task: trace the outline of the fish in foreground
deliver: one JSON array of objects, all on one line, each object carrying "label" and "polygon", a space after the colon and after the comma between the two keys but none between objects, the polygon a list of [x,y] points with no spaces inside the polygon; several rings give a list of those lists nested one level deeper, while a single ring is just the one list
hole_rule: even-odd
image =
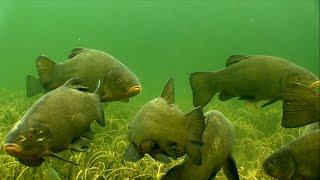
[{"label": "fish in foreground", "polygon": [[269,176],[274,177],[280,179],[320,179],[320,145],[319,141],[320,137],[320,129],[312,131],[301,136],[296,139],[284,147],[279,149],[266,159],[263,164],[263,169]]},{"label": "fish in foreground", "polygon": [[[88,149],[90,143],[89,139],[92,135],[90,131],[90,125],[95,119],[101,126],[105,126],[104,114],[100,102],[99,97],[97,93],[98,89],[93,93],[86,92],[87,88],[80,85],[78,77],[68,81],[62,86],[48,93],[38,100],[15,125],[8,134],[5,141],[4,150],[10,155],[17,158],[20,163],[29,166],[38,166],[42,164],[45,156],[52,156],[62,160],[65,160],[55,153],[69,149],[80,152]],[[65,161],[72,163],[66,159]]]},{"label": "fish in foreground", "polygon": [[203,143],[202,140],[202,136],[205,126],[205,119],[201,108],[199,107],[188,113],[183,113],[174,103],[175,100],[174,95],[174,83],[172,78],[167,83],[160,97],[150,101],[140,108],[133,121],[129,124],[128,135],[129,145],[124,154],[124,159],[130,161],[135,161],[140,159],[145,154],[149,154],[154,158],[162,161],[166,156],[174,158],[180,157],[187,153],[196,164],[201,164],[201,155],[200,148]]},{"label": "fish in foreground", "polygon": [[[292,128],[304,126],[311,123],[320,121],[320,93],[309,87],[302,84],[295,83],[297,84],[289,84],[285,89],[283,96],[283,112],[282,123],[281,121],[282,126],[288,128]],[[316,86],[313,87],[316,88]]]},{"label": "fish in foreground", "polygon": [[281,99],[283,90],[288,84],[299,83],[309,86],[314,82],[319,80],[313,73],[284,59],[276,57],[260,55],[253,55],[249,56],[241,55],[232,55],[227,61],[225,68],[216,72],[195,72],[190,75],[190,83],[193,93],[193,102],[195,107],[199,106],[203,107],[209,103],[215,94],[219,92],[219,100],[224,101],[235,97],[239,97],[239,100],[245,100],[253,102],[264,100],[271,100],[262,106],[265,106],[271,104]]},{"label": "fish in foreground", "polygon": [[238,180],[239,177],[236,164],[231,154],[235,141],[235,133],[233,125],[224,115],[217,111],[213,110],[205,113],[206,123],[206,127],[202,137],[204,144],[201,148],[202,160],[202,165],[197,165],[187,156],[183,163],[172,168],[164,175],[163,180],[192,180],[197,179],[202,180],[213,179],[223,166],[223,171],[228,180]]},{"label": "fish in foreground", "polygon": [[102,51],[84,48],[76,48],[70,51],[69,59],[61,63],[57,63],[44,56],[39,56],[36,61],[36,66],[38,71],[39,79],[36,78],[30,75],[27,76],[27,97],[33,96],[43,91],[50,91],[64,84],[68,80],[72,78],[80,78],[82,81],[82,85],[88,87],[90,92],[94,91],[97,81],[101,79],[101,87],[99,91],[100,98],[102,102],[121,101],[128,102],[129,98],[139,94],[142,90],[139,80],[134,73],[129,70],[125,65],[110,55]]}]

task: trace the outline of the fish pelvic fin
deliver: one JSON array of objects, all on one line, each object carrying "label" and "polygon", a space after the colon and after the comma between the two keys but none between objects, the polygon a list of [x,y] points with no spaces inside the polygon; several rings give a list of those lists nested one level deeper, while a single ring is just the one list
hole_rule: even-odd
[{"label": "fish pelvic fin", "polygon": [[194,107],[201,106],[203,107],[207,105],[211,100],[215,94],[219,91],[217,88],[218,87],[213,87],[212,78],[213,77],[215,73],[211,72],[195,72],[191,74],[189,79],[191,88],[193,93],[193,101]]},{"label": "fish pelvic fin", "polygon": [[261,106],[262,108],[272,104],[282,99],[283,97],[284,96],[281,95],[277,96],[273,98],[269,101]]},{"label": "fish pelvic fin", "polygon": [[231,154],[229,154],[229,155],[226,160],[226,161],[223,166],[223,171],[228,180],[238,180],[240,179],[239,176],[237,168],[236,162]]},{"label": "fish pelvic fin", "polygon": [[55,67],[57,63],[50,59],[44,56],[38,56],[38,58],[36,60],[36,66],[38,71],[39,77],[39,79],[42,85],[45,86],[50,83],[51,79],[52,81],[52,74]]},{"label": "fish pelvic fin", "polygon": [[186,131],[188,132],[186,137],[187,142],[184,148],[188,155],[193,161],[195,164],[200,165],[202,160],[201,151],[200,153],[200,148],[203,144],[202,137],[203,132],[205,128],[205,118],[203,112],[202,107],[199,106],[190,112],[184,115],[189,122]]},{"label": "fish pelvic fin", "polygon": [[44,92],[45,90],[42,85],[39,79],[36,78],[30,75],[27,75],[27,97],[31,97],[38,94],[39,93]]},{"label": "fish pelvic fin", "polygon": [[250,56],[246,55],[233,55],[231,56],[227,59],[226,66],[227,67],[231,65],[239,62],[245,59],[250,58]]},{"label": "fish pelvic fin", "polygon": [[162,180],[181,180],[183,179],[182,175],[183,175],[184,168],[183,164],[178,164],[180,165],[177,165],[171,168],[162,178]]},{"label": "fish pelvic fin", "polygon": [[129,143],[125,149],[123,154],[123,158],[125,161],[134,162],[138,161],[139,160],[143,157],[139,152],[139,151],[133,144],[129,142]]},{"label": "fish pelvic fin", "polygon": [[281,124],[283,127],[290,128],[300,127],[314,122],[319,121],[319,93],[307,86],[300,84],[289,84],[285,89],[283,96],[283,115]]}]

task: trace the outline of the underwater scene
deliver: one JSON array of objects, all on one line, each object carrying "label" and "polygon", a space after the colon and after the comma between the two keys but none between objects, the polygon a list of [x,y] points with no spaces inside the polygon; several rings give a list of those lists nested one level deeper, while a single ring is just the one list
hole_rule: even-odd
[{"label": "underwater scene", "polygon": [[123,0],[50,0],[0,0],[0,179],[46,179],[50,180],[67,179],[148,179],[166,180],[243,179],[249,180],[288,179],[320,179],[320,101],[319,0]]}]

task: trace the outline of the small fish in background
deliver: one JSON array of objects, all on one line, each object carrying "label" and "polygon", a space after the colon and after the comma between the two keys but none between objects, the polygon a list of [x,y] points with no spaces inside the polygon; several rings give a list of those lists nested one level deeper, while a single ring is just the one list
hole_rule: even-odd
[{"label": "small fish in background", "polygon": [[287,145],[281,148],[269,156],[263,163],[263,168],[266,173],[270,176],[279,179],[320,179],[320,160],[320,129],[305,134],[299,137]]},{"label": "small fish in background", "polygon": [[164,175],[163,180],[190,180],[199,179],[203,180],[208,179],[213,179],[222,167],[225,175],[229,180],[238,180],[239,178],[236,163],[234,159],[231,154],[235,143],[235,131],[232,123],[222,114],[218,111],[213,110],[205,113],[206,123],[206,127],[202,137],[204,144],[200,149],[202,156],[202,164],[200,165],[195,164],[189,157],[186,157],[182,164],[176,166],[172,168]]},{"label": "small fish in background", "polygon": [[209,103],[215,94],[219,92],[219,98],[221,101],[225,101],[234,97],[239,97],[239,100],[246,100],[252,102],[256,102],[262,100],[269,100],[263,107],[282,99],[282,94],[285,88],[288,84],[299,83],[309,86],[314,82],[319,80],[318,77],[309,71],[286,60],[281,58],[271,56],[257,55],[234,55],[228,58],[225,68],[216,72],[196,72],[191,74],[189,79],[193,94],[193,102],[195,107],[200,106],[204,107]]},{"label": "small fish in background", "polygon": [[139,80],[134,73],[129,70],[125,65],[110,55],[102,51],[84,48],[76,48],[70,51],[69,59],[61,63],[57,63],[44,56],[39,56],[36,61],[36,66],[38,71],[39,79],[36,78],[30,75],[27,76],[27,96],[30,97],[42,92],[47,91],[47,92],[57,88],[62,85],[68,80],[76,77],[81,79],[84,86],[88,87],[89,91],[93,92],[97,81],[101,79],[101,87],[99,91],[100,98],[102,102],[121,101],[128,102],[129,98],[139,94],[142,90]]},{"label": "small fish in background", "polygon": [[307,125],[311,123],[318,122],[320,121],[320,93],[310,87],[316,88],[320,85],[316,86],[313,85],[309,87],[302,84],[296,83],[294,84],[289,84],[285,89],[283,95],[283,113],[281,125],[287,128],[292,128],[299,127]]},{"label": "small fish in background", "polygon": [[197,164],[201,164],[201,155],[200,148],[203,143],[202,140],[202,136],[205,126],[205,119],[201,107],[198,107],[188,113],[183,113],[174,103],[175,100],[174,95],[174,83],[172,78],[167,83],[160,97],[150,101],[140,108],[132,122],[129,124],[128,135],[129,145],[124,154],[124,159],[128,161],[136,161],[143,157],[144,154],[148,154],[158,160],[167,162],[169,160],[165,156],[175,158],[180,157],[187,153],[190,158]]},{"label": "small fish in background", "polygon": [[49,156],[57,158],[73,164],[76,164],[64,159],[57,154],[56,153],[69,149],[79,152],[85,152],[89,147],[90,141],[87,139],[93,137],[90,128],[91,123],[96,120],[101,126],[105,126],[104,114],[101,105],[98,94],[97,95],[100,83],[94,93],[87,92],[88,88],[81,85],[79,78],[73,78],[65,83],[64,85],[48,93],[39,99],[14,126],[7,135],[4,146],[4,150],[10,155],[17,158],[19,162],[27,166],[39,166],[44,162],[44,158]]}]

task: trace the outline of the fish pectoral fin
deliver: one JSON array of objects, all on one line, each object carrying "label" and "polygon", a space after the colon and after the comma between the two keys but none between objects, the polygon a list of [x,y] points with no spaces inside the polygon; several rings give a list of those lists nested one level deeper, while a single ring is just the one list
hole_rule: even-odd
[{"label": "fish pectoral fin", "polygon": [[229,154],[229,155],[226,160],[226,161],[223,165],[223,172],[227,178],[229,180],[239,180],[239,176],[237,168],[236,162],[231,154]]},{"label": "fish pectoral fin", "polygon": [[283,115],[281,124],[283,127],[290,128],[300,127],[309,124],[313,122],[320,121],[315,116],[316,113],[314,101],[319,96],[317,92],[309,87],[299,84],[289,84],[285,89],[283,96]]},{"label": "fish pectoral fin", "polygon": [[280,96],[277,96],[273,98],[269,101],[261,106],[262,108],[272,104],[282,99],[282,95],[278,95]]},{"label": "fish pectoral fin", "polygon": [[231,56],[227,59],[226,66],[227,67],[231,65],[239,62],[245,59],[250,58],[250,56],[246,55],[233,55]]},{"label": "fish pectoral fin", "polygon": [[67,162],[71,164],[79,166],[77,165],[80,165],[76,163],[65,159],[62,157],[61,157],[57,154],[53,152],[48,152],[47,155],[48,156],[54,157],[60,160]]},{"label": "fish pectoral fin", "polygon": [[224,91],[220,91],[219,96],[219,100],[224,101],[228,100],[234,97],[234,96],[229,93],[228,92],[223,90]]},{"label": "fish pectoral fin", "polygon": [[121,99],[120,101],[126,103],[130,102],[129,101],[129,98],[123,98],[125,99]]},{"label": "fish pectoral fin", "polygon": [[94,136],[93,131],[92,133],[90,126],[87,131],[81,135],[81,137],[91,140],[93,140]]},{"label": "fish pectoral fin", "polygon": [[174,82],[173,78],[170,78],[167,82],[164,88],[160,97],[164,99],[169,103],[167,104],[173,104],[175,102],[174,87]]},{"label": "fish pectoral fin", "polygon": [[87,50],[86,48],[79,47],[75,47],[77,48],[72,49],[69,55],[68,56],[69,60],[70,59]]},{"label": "fish pectoral fin", "polygon": [[191,158],[196,165],[201,165],[202,161],[202,156],[200,150],[200,145],[199,145],[195,143],[187,143],[185,147],[185,150],[190,158]]},{"label": "fish pectoral fin", "polygon": [[57,63],[50,59],[44,56],[38,56],[38,58],[36,60],[36,65],[38,72],[40,81],[43,86],[47,85],[51,80],[53,75],[52,74],[53,71]]},{"label": "fish pectoral fin", "polygon": [[90,144],[91,143],[89,139],[81,137],[77,139],[69,146],[70,151],[71,150],[77,152],[85,152],[89,150]]},{"label": "fish pectoral fin", "polygon": [[125,149],[123,154],[123,158],[125,161],[134,162],[138,161],[139,160],[143,157],[139,152],[137,148],[131,143],[129,143]]},{"label": "fish pectoral fin", "polygon": [[172,161],[168,156],[161,154],[156,154],[152,155],[153,158],[163,163],[168,164],[166,163],[171,163]]}]

